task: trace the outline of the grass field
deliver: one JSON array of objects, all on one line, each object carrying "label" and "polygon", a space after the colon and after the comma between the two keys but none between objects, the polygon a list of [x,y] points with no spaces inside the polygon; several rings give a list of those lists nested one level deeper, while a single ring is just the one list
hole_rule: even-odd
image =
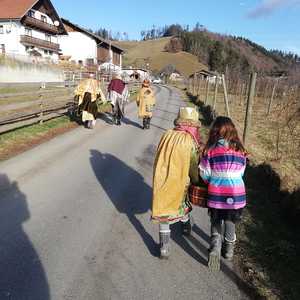
[{"label": "grass field", "polygon": [[187,76],[201,69],[207,69],[207,67],[199,62],[196,56],[193,55],[186,52],[173,53],[165,52],[164,49],[165,45],[169,42],[170,38],[161,38],[161,39],[142,41],[136,42],[138,41],[128,42],[130,41],[118,42],[116,43],[126,51],[125,53],[123,62],[125,66],[143,67],[145,68],[147,63],[149,63],[150,69],[153,71],[160,71],[164,67],[170,64],[175,66],[178,71],[182,73],[182,75]]},{"label": "grass field", "polygon": [[22,128],[14,130],[10,132],[6,133],[0,135],[0,161],[7,159],[17,154],[25,151],[52,138],[57,135],[61,134],[69,130],[78,126],[76,122],[71,122],[69,117],[64,116],[51,120],[47,121],[42,124],[36,124]]},{"label": "grass field", "polygon": [[[300,283],[299,279],[300,269],[300,240],[299,217],[297,217],[297,206],[299,211],[300,190],[288,190],[288,184],[299,188],[299,170],[296,163],[290,160],[281,164],[277,162],[272,162],[268,160],[274,148],[272,140],[272,123],[266,121],[265,115],[258,113],[258,119],[253,120],[253,129],[249,138],[248,149],[251,153],[250,162],[247,167],[244,180],[247,188],[247,206],[244,211],[242,221],[237,228],[238,243],[236,249],[235,264],[242,278],[251,288],[253,295],[253,299],[289,299],[293,300],[300,299]],[[211,122],[211,107],[199,99],[204,100],[205,91],[200,89],[200,98],[187,94],[190,99],[199,106],[203,126],[202,133],[204,141],[207,137],[207,130]],[[234,102],[235,108],[232,112],[233,117],[241,132],[243,124],[242,106]],[[225,114],[223,94],[218,95],[217,108],[219,114]],[[254,116],[256,111],[266,111],[259,109],[262,100],[258,98],[254,110]],[[210,96],[208,104],[213,102]],[[286,168],[289,163],[291,169]],[[235,95],[230,95],[231,100]]]}]

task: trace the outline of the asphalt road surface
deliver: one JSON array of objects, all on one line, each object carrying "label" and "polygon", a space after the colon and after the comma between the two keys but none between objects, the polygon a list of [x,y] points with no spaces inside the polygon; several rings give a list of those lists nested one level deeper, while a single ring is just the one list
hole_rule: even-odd
[{"label": "asphalt road surface", "polygon": [[230,265],[223,262],[221,271],[215,275],[206,268],[209,225],[206,209],[195,208],[193,212],[194,224],[192,236],[188,238],[182,237],[176,224],[172,226],[171,257],[167,260],[161,261],[158,257],[158,226],[150,221],[152,168],[155,150],[160,137],[166,129],[171,128],[180,106],[184,105],[180,98],[180,94],[172,88],[157,85],[156,90],[158,102],[150,130],[143,131],[137,118],[136,106],[132,102],[127,108],[127,117],[121,127],[111,125],[106,117],[99,121],[94,130],[79,128],[52,140],[10,160],[0,164],[0,300],[56,300],[139,299],[248,299],[242,283]]}]

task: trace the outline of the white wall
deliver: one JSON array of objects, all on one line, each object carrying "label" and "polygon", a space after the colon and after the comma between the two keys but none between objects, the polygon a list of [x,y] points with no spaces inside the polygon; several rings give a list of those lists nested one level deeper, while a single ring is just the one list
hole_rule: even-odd
[{"label": "white wall", "polygon": [[95,40],[84,34],[80,32],[68,32],[68,36],[66,35],[59,37],[59,42],[63,55],[67,56],[71,56],[71,60],[75,60],[77,64],[80,59],[84,64],[86,61],[86,59],[94,59],[95,64],[97,61],[97,45]]},{"label": "white wall", "polygon": [[[0,25],[4,25],[4,33],[0,35],[0,44],[5,44],[5,51],[8,53],[20,55],[29,55],[26,51],[26,47],[20,42],[20,36],[25,34],[25,28],[20,22],[16,21],[0,21]],[[41,53],[43,57],[48,57],[53,60],[58,60],[58,54],[53,52],[51,55],[49,52],[45,54],[43,49],[36,47],[36,50]],[[46,39],[45,33],[40,31],[34,30],[32,28],[32,37],[38,38],[43,40],[47,40]],[[53,22],[50,17],[35,10],[35,18],[41,19],[41,15],[47,16],[47,22],[53,26]],[[51,42],[58,43],[58,39],[56,35],[51,35]]]},{"label": "white wall", "polygon": [[23,34],[21,22],[0,22],[0,25],[4,25],[4,33],[0,35],[0,44],[4,44],[6,52],[9,52],[17,54],[26,54],[25,52],[25,48],[20,42],[20,35]]},{"label": "white wall", "polygon": [[51,68],[44,66],[37,65],[31,64],[23,65],[21,64],[13,67],[11,66],[0,65],[0,82],[9,83],[18,83],[29,82],[33,83],[38,82],[64,82],[64,76],[62,71]]}]

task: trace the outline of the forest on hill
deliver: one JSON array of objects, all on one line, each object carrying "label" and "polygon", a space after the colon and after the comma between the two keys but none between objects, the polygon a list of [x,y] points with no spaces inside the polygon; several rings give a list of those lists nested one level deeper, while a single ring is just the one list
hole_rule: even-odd
[{"label": "forest on hill", "polygon": [[223,73],[229,71],[239,76],[248,74],[252,71],[256,71],[261,74],[270,75],[284,75],[299,76],[300,70],[300,57],[296,54],[279,50],[268,50],[264,47],[248,39],[243,37],[214,33],[208,30],[198,22],[192,30],[187,26],[182,26],[178,24],[174,24],[167,26],[156,28],[154,25],[152,29],[142,31],[141,36],[142,40],[156,39],[163,37],[173,36],[173,38],[167,46],[165,50],[170,52],[185,51],[198,57],[199,61],[204,64],[209,66],[211,70]]}]

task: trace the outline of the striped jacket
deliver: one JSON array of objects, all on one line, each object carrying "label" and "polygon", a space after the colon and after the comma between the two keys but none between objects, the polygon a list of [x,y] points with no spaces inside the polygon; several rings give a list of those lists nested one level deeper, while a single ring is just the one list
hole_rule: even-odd
[{"label": "striped jacket", "polygon": [[246,157],[241,153],[233,150],[228,147],[228,143],[223,139],[220,139],[215,146],[208,150],[208,153],[201,160],[199,167],[201,176],[208,185],[208,202],[207,204],[209,208],[224,209],[238,209],[243,208],[246,204],[246,196],[244,183],[242,177],[244,173],[246,164]]}]

